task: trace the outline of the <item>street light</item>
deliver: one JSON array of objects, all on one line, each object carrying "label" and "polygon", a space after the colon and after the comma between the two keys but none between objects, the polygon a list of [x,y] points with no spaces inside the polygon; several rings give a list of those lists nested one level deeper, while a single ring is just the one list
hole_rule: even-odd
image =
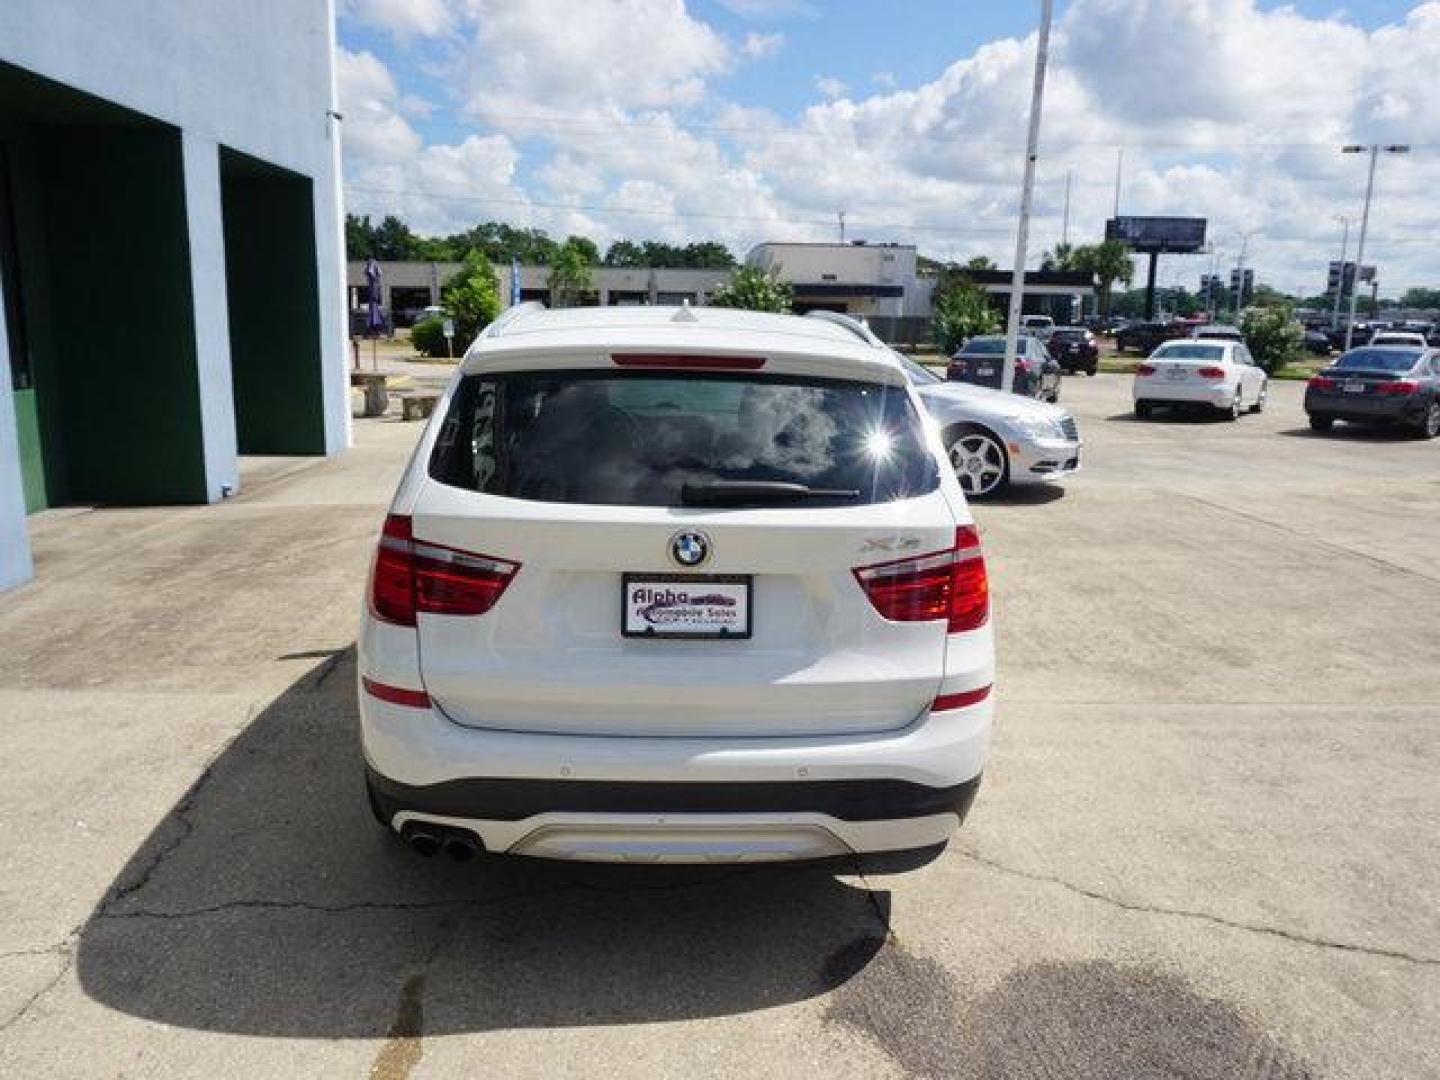
[{"label": "street light", "polygon": [[[1389,154],[1404,154],[1411,151],[1408,144],[1370,145],[1351,144],[1341,147],[1341,153],[1354,154],[1369,152],[1370,158],[1367,184],[1362,214],[1361,225],[1356,257],[1357,269],[1357,284],[1363,260],[1378,155],[1381,150]],[[1352,289],[1350,298],[1348,322],[1346,330],[1345,347],[1347,351],[1351,348],[1359,289]]]},{"label": "street light", "polygon": [[1256,229],[1241,233],[1242,245],[1236,260],[1236,273],[1234,323],[1238,326],[1241,321],[1241,313],[1244,290],[1244,265],[1248,249],[1248,244],[1251,237],[1260,233],[1263,230]]}]

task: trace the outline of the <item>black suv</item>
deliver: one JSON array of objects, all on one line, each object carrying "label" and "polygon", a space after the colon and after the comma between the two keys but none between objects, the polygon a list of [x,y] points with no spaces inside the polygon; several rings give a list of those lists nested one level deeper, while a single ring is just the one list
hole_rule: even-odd
[{"label": "black suv", "polygon": [[1091,377],[1097,374],[1099,350],[1093,334],[1086,327],[1074,326],[1055,327],[1046,344],[1047,349],[1065,371],[1071,373],[1083,372]]}]

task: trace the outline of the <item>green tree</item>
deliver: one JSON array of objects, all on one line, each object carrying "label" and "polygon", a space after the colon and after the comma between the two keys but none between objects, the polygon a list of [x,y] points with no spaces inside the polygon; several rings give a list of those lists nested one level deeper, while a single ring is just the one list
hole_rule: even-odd
[{"label": "green tree", "polygon": [[606,251],[603,260],[604,265],[614,267],[639,267],[644,265],[644,253],[642,248],[637,244],[627,239],[613,241]]},{"label": "green tree", "polygon": [[933,304],[932,326],[936,343],[946,355],[953,353],[970,337],[997,332],[1000,326],[999,316],[985,291],[968,278],[960,277],[938,292]]},{"label": "green tree", "polygon": [[733,269],[737,264],[734,255],[724,244],[714,241],[704,241],[687,245],[683,252],[684,266],[699,269]]},{"label": "green tree", "polygon": [[463,268],[448,281],[442,293],[443,303],[455,322],[457,348],[463,351],[479,332],[498,316],[500,309],[499,291],[494,269],[482,252],[474,249],[465,256]]},{"label": "green tree", "polygon": [[560,247],[551,261],[548,283],[551,306],[557,308],[575,306],[583,293],[592,288],[591,256],[596,254],[595,245],[589,241],[579,242],[581,238],[571,237]]},{"label": "green tree", "polygon": [[375,230],[368,215],[363,217],[347,213],[345,219],[345,234],[347,259],[359,261],[367,260],[374,255],[374,238]]},{"label": "green tree", "polygon": [[393,215],[387,215],[374,230],[373,239],[373,254],[376,259],[391,261],[405,261],[419,258],[419,240],[402,220]]},{"label": "green tree", "polygon": [[964,269],[978,271],[992,271],[997,269],[996,264],[988,256],[980,255],[970,258],[964,265]]},{"label": "green tree", "polygon": [[742,265],[733,270],[726,284],[710,296],[709,302],[711,306],[767,312],[784,313],[791,311],[793,301],[793,290],[791,284],[779,280],[777,271],[766,272],[757,267]]},{"label": "green tree", "polygon": [[1440,288],[1411,287],[1399,298],[1399,306],[1408,308],[1431,309],[1440,309]]},{"label": "green tree", "polygon": [[1273,372],[1294,358],[1303,346],[1303,333],[1298,323],[1294,320],[1292,310],[1286,303],[1268,306],[1252,306],[1244,314],[1240,329],[1257,363],[1268,372]]},{"label": "green tree", "polygon": [[1091,273],[1098,279],[1100,317],[1105,318],[1109,313],[1111,289],[1117,280],[1127,286],[1133,281],[1134,268],[1128,248],[1120,241],[1108,240],[1094,245],[1082,245],[1074,249],[1070,257],[1072,269]]},{"label": "green tree", "polygon": [[1078,269],[1074,264],[1075,250],[1074,246],[1067,243],[1060,243],[1051,251],[1045,252],[1042,256],[1039,269],[1043,272],[1058,271],[1070,271]]}]

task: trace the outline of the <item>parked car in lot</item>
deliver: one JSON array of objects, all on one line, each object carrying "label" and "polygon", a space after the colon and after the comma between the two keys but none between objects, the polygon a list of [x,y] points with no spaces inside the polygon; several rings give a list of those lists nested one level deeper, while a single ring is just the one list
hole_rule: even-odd
[{"label": "parked car in lot", "polygon": [[1046,315],[1027,315],[1022,317],[1021,328],[1024,333],[1030,334],[1038,338],[1043,342],[1048,341],[1051,333],[1055,327],[1055,323],[1053,317]]},{"label": "parked car in lot", "polygon": [[1410,346],[1424,348],[1428,345],[1426,335],[1419,332],[1395,330],[1377,330],[1370,338],[1367,344],[1371,346]]},{"label": "parked car in lot", "polygon": [[1206,324],[1195,326],[1190,333],[1190,338],[1196,340],[1212,340],[1241,342],[1245,341],[1243,333],[1236,327],[1222,324]]},{"label": "parked car in lot", "polygon": [[1337,420],[1361,423],[1404,424],[1420,438],[1434,438],[1440,434],[1440,350],[1413,346],[1363,346],[1342,354],[1335,363],[1309,380],[1303,404],[1311,427],[1318,432],[1329,431]]},{"label": "parked car in lot", "polygon": [[1121,352],[1132,351],[1148,354],[1164,341],[1188,337],[1192,328],[1190,324],[1179,322],[1135,322],[1116,331],[1115,340],[1117,350]]},{"label": "parked car in lot", "polygon": [[1329,354],[1331,350],[1330,336],[1324,331],[1317,329],[1308,329],[1304,331],[1303,342],[1304,348],[1313,355],[1325,356]]},{"label": "parked car in lot", "polygon": [[927,849],[944,842],[971,806],[987,756],[995,667],[985,563],[967,501],[904,367],[864,326],[841,317],[805,318],[712,308],[623,307],[548,311],[523,303],[495,320],[469,348],[400,482],[380,536],[358,642],[360,725],[370,804],[379,821],[423,854],[492,852],[609,861],[729,863]]},{"label": "parked car in lot", "polygon": [[1245,411],[1261,412],[1268,394],[1268,379],[1263,369],[1257,366],[1245,344],[1227,341],[1170,341],[1162,345],[1137,369],[1132,390],[1136,417],[1148,418],[1158,406],[1207,407],[1234,421]]},{"label": "parked car in lot", "polygon": [[967,383],[944,381],[911,359],[900,358],[907,374],[939,431],[943,445],[966,497],[979,499],[994,495],[1011,486],[1059,480],[1080,468],[1081,440],[1076,420],[1062,407]]},{"label": "parked car in lot", "polygon": [[[1014,393],[1052,402],[1058,401],[1061,381],[1061,368],[1038,338],[1022,334],[1018,339],[1017,353],[1012,389]],[[969,339],[952,357],[947,368],[946,380],[966,382],[998,389],[1002,382],[1006,340],[1004,335],[981,335]]]},{"label": "parked car in lot", "polygon": [[1092,377],[1098,373],[1099,348],[1093,333],[1085,327],[1067,326],[1054,328],[1046,344],[1047,349],[1064,371],[1073,373],[1084,372]]}]

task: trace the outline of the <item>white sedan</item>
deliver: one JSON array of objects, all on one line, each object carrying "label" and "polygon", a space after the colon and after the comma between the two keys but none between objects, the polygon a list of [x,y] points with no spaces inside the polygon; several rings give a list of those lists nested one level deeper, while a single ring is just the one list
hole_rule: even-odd
[{"label": "white sedan", "polygon": [[1231,420],[1238,419],[1242,412],[1260,412],[1265,404],[1268,388],[1268,379],[1263,369],[1258,366],[1243,342],[1208,340],[1174,340],[1162,344],[1137,369],[1133,386],[1134,409],[1137,417],[1148,418],[1158,406],[1205,406],[1218,411]]}]

